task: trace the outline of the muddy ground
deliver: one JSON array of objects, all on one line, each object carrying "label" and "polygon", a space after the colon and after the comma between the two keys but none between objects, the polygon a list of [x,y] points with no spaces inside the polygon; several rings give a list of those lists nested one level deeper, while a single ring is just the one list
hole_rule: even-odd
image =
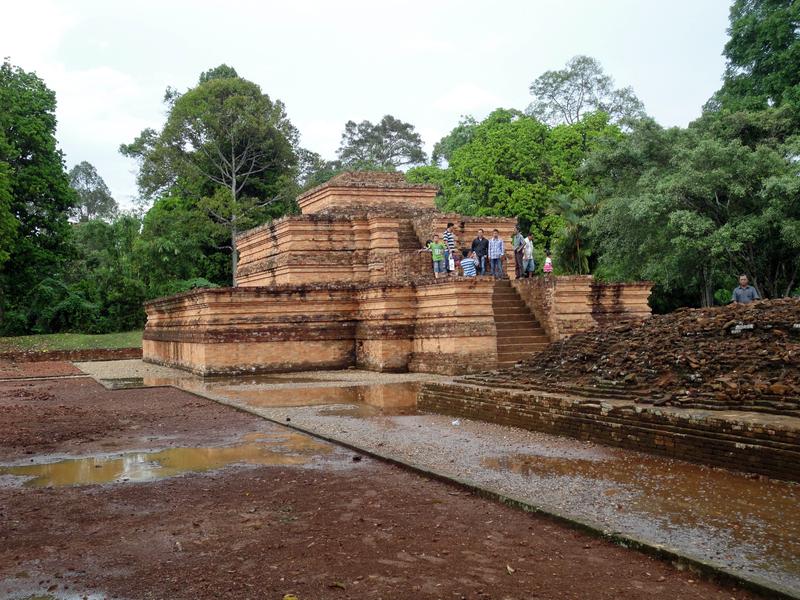
[{"label": "muddy ground", "polygon": [[[750,594],[708,582],[658,561],[396,468],[325,444],[310,442],[318,456],[294,465],[241,466],[138,483],[39,488],[10,484],[0,487],[0,597],[16,598],[42,592],[58,597],[87,594],[123,598],[280,598],[293,593],[298,599],[355,598],[752,598]],[[48,461],[55,454],[81,455],[182,446],[228,445],[249,435],[284,436],[286,430],[260,419],[171,388],[108,391],[88,378],[30,382],[0,382],[0,464]]]}]

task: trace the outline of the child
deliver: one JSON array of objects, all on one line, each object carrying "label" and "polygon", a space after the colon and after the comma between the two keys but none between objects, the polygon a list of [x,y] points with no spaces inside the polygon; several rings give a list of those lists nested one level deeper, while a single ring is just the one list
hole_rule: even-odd
[{"label": "child", "polygon": [[420,252],[428,251],[431,252],[432,258],[434,275],[437,279],[446,274],[445,257],[445,243],[440,242],[438,234],[434,234],[433,241],[428,243],[425,248],[420,250]]},{"label": "child", "polygon": [[548,274],[552,273],[553,269],[551,256],[549,250],[547,253],[546,251],[546,256],[543,268],[544,274]]}]

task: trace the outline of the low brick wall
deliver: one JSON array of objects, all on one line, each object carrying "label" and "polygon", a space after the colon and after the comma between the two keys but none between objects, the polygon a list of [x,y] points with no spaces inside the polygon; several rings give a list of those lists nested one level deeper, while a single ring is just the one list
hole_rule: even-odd
[{"label": "low brick wall", "polygon": [[419,410],[442,413],[575,438],[728,469],[751,472],[785,480],[800,481],[800,419],[789,417],[772,417],[766,425],[744,413],[739,420],[729,412],[724,416],[683,409],[662,409],[620,401],[581,400],[527,391],[513,391],[458,384],[427,383],[422,386],[418,399]]},{"label": "low brick wall", "polygon": [[546,332],[551,341],[556,341],[572,335],[590,330],[599,325],[603,325],[634,321],[641,321],[652,315],[648,300],[652,286],[651,282],[617,283],[596,282],[590,275],[578,276],[558,276],[548,275],[529,279],[513,280],[512,284]]},{"label": "low brick wall", "polygon": [[142,348],[129,348],[95,349],[41,351],[13,351],[0,353],[0,360],[6,360],[18,362],[74,361],[79,362],[137,359],[142,357]]}]

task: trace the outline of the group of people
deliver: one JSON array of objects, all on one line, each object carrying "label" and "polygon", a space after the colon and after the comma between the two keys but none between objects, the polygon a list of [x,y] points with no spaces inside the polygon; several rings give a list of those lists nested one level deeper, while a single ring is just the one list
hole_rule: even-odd
[{"label": "group of people", "polygon": [[[438,278],[459,273],[465,277],[490,274],[496,278],[504,278],[505,244],[497,229],[493,229],[491,238],[485,238],[483,229],[479,229],[476,237],[469,248],[457,249],[453,223],[448,223],[441,237],[436,233],[419,252],[431,252],[434,275]],[[534,249],[532,235],[523,236],[518,225],[512,240],[515,263],[515,273],[517,278],[533,277],[535,269]],[[544,274],[552,273],[552,259],[547,251],[543,269]]]}]

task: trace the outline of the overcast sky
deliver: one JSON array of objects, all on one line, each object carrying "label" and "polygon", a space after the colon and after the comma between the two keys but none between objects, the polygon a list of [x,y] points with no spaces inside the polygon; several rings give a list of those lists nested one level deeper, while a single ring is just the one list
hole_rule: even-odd
[{"label": "overcast sky", "polygon": [[719,86],[724,64],[721,54],[725,39],[730,0],[526,0],[392,2],[304,1],[139,1],[133,4],[103,1],[25,1],[3,2],[0,23],[0,57],[10,57],[11,63],[36,72],[57,95],[58,139],[69,167],[85,159],[95,165],[122,206],[129,206],[136,193],[133,162],[118,155],[119,144],[129,142],[145,127],[160,127],[164,120],[163,92],[168,85],[183,90],[196,84],[200,72],[225,62],[234,67],[240,75],[259,84],[266,93],[285,102],[290,119],[301,130],[303,146],[333,159],[346,120],[377,120],[389,113],[416,126],[429,150],[466,113],[481,118],[497,107],[525,108],[529,101],[528,85],[544,71],[561,68],[570,57],[582,53],[597,58],[619,86],[632,85],[648,112],[664,125],[685,125],[698,116],[702,105]]}]

